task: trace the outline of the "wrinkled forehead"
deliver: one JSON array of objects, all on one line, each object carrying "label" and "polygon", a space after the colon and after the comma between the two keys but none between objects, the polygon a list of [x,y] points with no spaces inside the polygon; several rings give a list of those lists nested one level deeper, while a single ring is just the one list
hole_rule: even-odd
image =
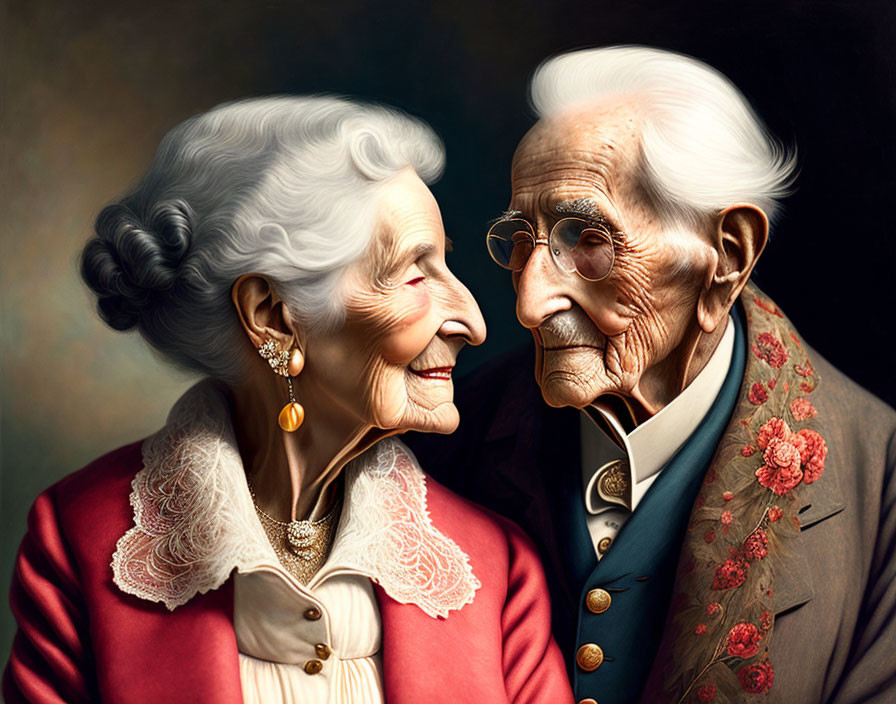
[{"label": "wrinkled forehead", "polygon": [[556,203],[581,199],[596,199],[602,209],[618,210],[623,199],[634,192],[638,152],[638,117],[633,105],[623,104],[585,107],[542,119],[526,134],[515,152],[511,171],[512,191],[511,208],[534,217],[538,211],[549,212]]},{"label": "wrinkled forehead", "polygon": [[408,259],[416,258],[426,251],[444,249],[446,240],[439,207],[431,191],[413,170],[408,168],[379,187],[375,204],[375,225],[371,245],[368,251],[369,267],[379,275],[385,275],[391,268],[400,267]]}]

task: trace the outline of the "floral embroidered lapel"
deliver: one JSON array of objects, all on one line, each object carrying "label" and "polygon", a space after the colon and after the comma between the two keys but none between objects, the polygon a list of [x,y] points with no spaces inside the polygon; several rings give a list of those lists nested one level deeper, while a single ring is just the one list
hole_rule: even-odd
[{"label": "floral embroidered lapel", "polygon": [[686,702],[741,701],[749,694],[763,694],[773,687],[774,666],[768,654],[776,615],[810,600],[813,592],[799,547],[801,521],[817,521],[841,508],[827,489],[834,487],[832,477],[824,475],[827,448],[816,409],[811,398],[820,381],[798,335],[778,307],[754,287],[748,285],[741,297],[747,325],[748,360],[739,400],[711,464],[689,520],[664,637],[642,701]]}]

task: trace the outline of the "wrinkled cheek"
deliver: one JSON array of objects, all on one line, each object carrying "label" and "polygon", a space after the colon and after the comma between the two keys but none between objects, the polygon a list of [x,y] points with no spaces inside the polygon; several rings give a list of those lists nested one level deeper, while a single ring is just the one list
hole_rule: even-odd
[{"label": "wrinkled cheek", "polygon": [[646,367],[653,352],[652,347],[659,338],[656,331],[652,329],[651,320],[641,319],[632,324],[626,334],[619,339],[617,354],[619,362],[619,373],[624,374],[640,374]]},{"label": "wrinkled cheek", "polygon": [[637,312],[626,293],[613,286],[596,286],[590,285],[577,299],[584,303],[583,307],[586,313],[601,333],[610,338],[620,336],[630,328]]},{"label": "wrinkled cheek", "polygon": [[621,335],[627,331],[632,323],[632,317],[629,315],[623,315],[613,310],[603,310],[589,315],[600,331],[607,337],[616,337]]},{"label": "wrinkled cheek", "polygon": [[367,370],[365,398],[367,409],[366,416],[372,425],[386,429],[397,427],[405,410],[407,399],[404,377],[405,373],[380,359],[377,363]]},{"label": "wrinkled cheek", "polygon": [[431,298],[425,289],[421,287],[415,290],[413,295],[391,325],[388,333],[384,336],[381,349],[383,358],[392,364],[405,365],[421,354],[438,331],[438,323],[433,321],[431,314],[433,308]]}]

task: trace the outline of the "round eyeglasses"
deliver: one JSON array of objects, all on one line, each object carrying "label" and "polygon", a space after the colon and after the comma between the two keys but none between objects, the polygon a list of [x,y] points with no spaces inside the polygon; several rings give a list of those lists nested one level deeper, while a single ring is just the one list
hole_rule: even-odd
[{"label": "round eyeglasses", "polygon": [[605,227],[577,218],[570,217],[559,220],[552,228],[547,239],[538,239],[529,221],[517,218],[501,220],[492,225],[487,235],[487,247],[492,258],[499,266],[512,271],[521,271],[537,245],[547,245],[555,264],[566,273],[576,273],[587,281],[599,281],[607,277],[612,270],[615,254],[611,234]]}]

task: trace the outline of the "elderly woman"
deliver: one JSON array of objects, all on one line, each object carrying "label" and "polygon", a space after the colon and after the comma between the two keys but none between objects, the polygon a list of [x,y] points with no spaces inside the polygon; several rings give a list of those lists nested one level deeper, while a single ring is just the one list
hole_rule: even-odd
[{"label": "elderly woman", "polygon": [[102,212],[82,258],[82,275],[97,296],[102,319],[118,331],[136,328],[166,359],[210,377],[190,389],[175,405],[164,428],[150,438],[114,451],[48,489],[34,504],[16,568],[11,597],[19,628],[2,688],[8,702],[294,702],[298,703],[571,702],[563,661],[550,636],[549,603],[540,566],[529,543],[514,526],[456,497],[424,476],[411,452],[392,436],[410,430],[451,433],[458,423],[450,376],[460,347],[484,340],[484,324],[475,301],[445,265],[446,241],[437,205],[425,184],[438,176],[444,159],[439,141],[427,126],[393,110],[336,99],[283,97],[246,101],[220,107],[182,123],[166,136],[147,175],[134,192]]}]

